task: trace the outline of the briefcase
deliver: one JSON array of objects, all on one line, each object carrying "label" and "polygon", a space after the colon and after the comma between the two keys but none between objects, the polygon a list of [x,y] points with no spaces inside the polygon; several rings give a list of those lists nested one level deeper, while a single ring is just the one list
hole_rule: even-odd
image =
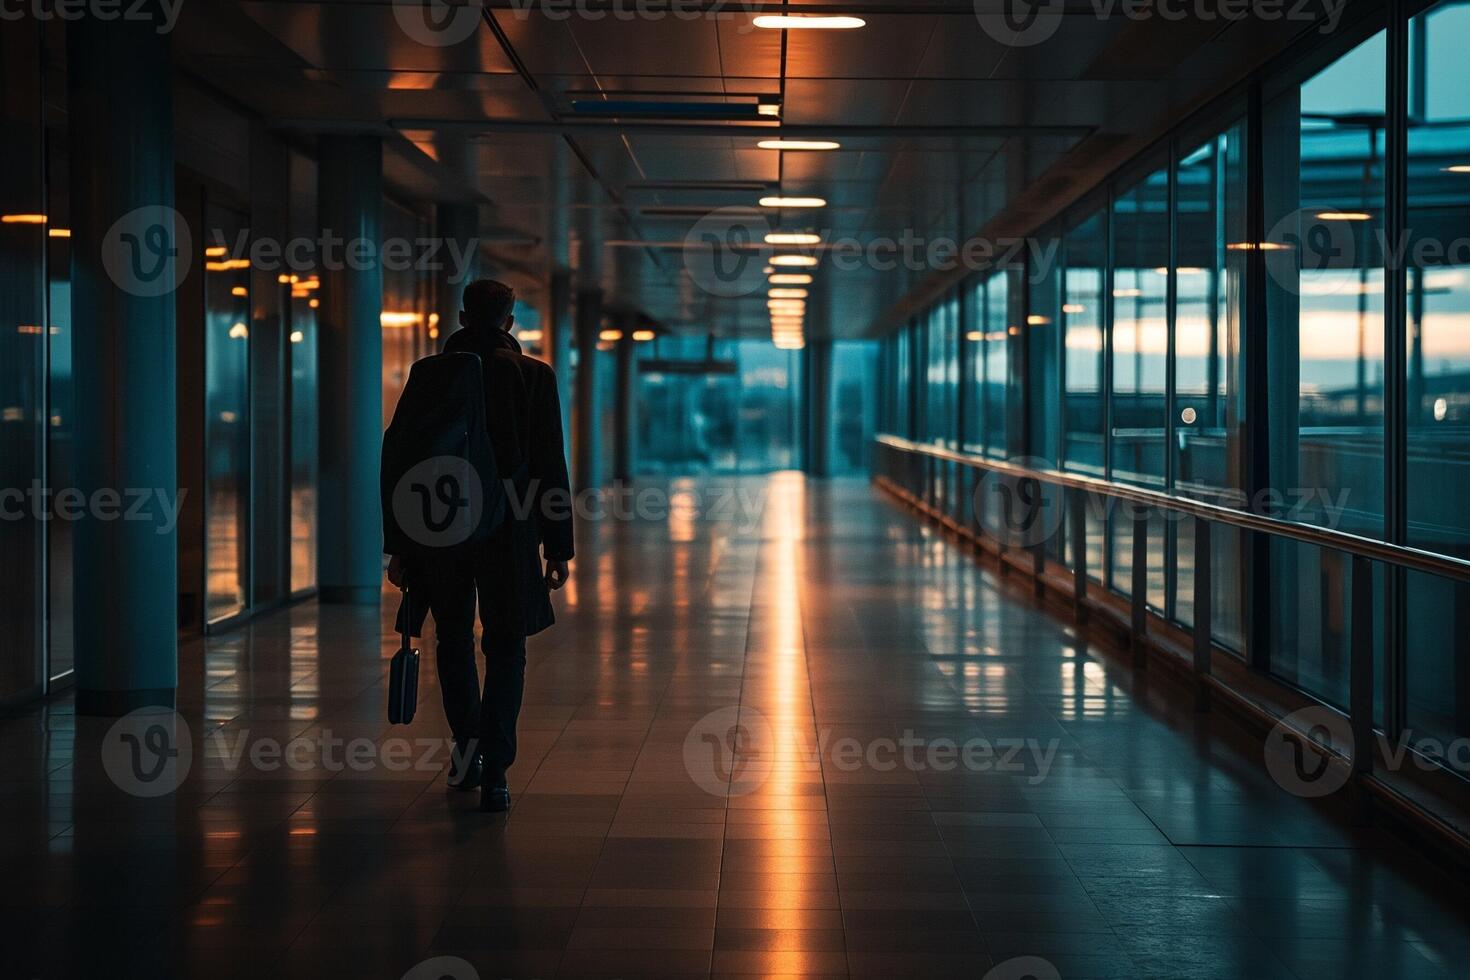
[{"label": "briefcase", "polygon": [[410,633],[411,628],[410,601],[409,593],[405,589],[398,619],[401,636],[401,646],[392,659],[390,669],[388,717],[391,724],[410,724],[415,716],[418,689],[419,651],[411,646]]}]

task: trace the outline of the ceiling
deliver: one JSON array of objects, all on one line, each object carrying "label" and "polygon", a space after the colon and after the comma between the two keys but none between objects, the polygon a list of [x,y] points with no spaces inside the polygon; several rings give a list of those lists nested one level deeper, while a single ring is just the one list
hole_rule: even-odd
[{"label": "ceiling", "polygon": [[[477,201],[504,268],[524,295],[543,295],[554,264],[574,264],[583,278],[599,276],[611,306],[640,312],[675,331],[752,335],[768,334],[761,251],[735,247],[766,228],[815,231],[851,246],[1022,233],[1068,204],[1167,127],[1288,43],[1304,24],[1099,19],[1090,0],[1072,0],[1052,37],[1032,47],[1007,47],[989,36],[976,14],[993,1],[797,3],[790,10],[859,13],[867,26],[847,31],[756,30],[751,15],[782,6],[726,0],[678,0],[679,16],[650,0],[555,2],[489,0],[431,36],[413,27],[419,8],[380,0],[204,0],[180,20],[175,50],[181,67],[303,139],[324,132],[378,131],[387,137],[386,176],[402,193],[419,199]],[[821,259],[808,303],[808,336],[871,336],[955,276],[924,259],[918,246],[916,260],[878,269],[853,252]],[[756,148],[757,140],[776,136],[837,139],[838,152],[782,152]],[[775,194],[825,197],[820,210],[760,209],[759,197]],[[760,100],[779,104],[780,117],[709,118],[751,113]],[[714,251],[685,245],[714,240]]]}]

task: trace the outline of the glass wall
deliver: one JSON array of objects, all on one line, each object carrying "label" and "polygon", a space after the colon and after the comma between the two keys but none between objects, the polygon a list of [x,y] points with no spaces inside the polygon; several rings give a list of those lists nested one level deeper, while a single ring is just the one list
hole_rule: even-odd
[{"label": "glass wall", "polygon": [[[1463,489],[1470,466],[1470,246],[1470,72],[1470,2],[1445,0],[1410,21],[1409,40],[1407,201],[1406,228],[1408,234],[1405,414],[1407,453],[1405,480],[1406,544],[1470,559],[1470,512]],[[1441,578],[1410,573],[1406,581],[1407,727],[1417,734],[1445,741],[1470,732],[1470,588]]]},{"label": "glass wall", "polygon": [[1106,314],[1107,211],[1093,212],[1066,234],[1063,245],[1065,261],[1061,274],[1063,280],[1062,331],[1064,340],[1062,424],[1063,428],[1062,467],[1096,476],[1105,476],[1104,441],[1105,412],[1103,404],[1104,352],[1104,318]]},{"label": "glass wall", "polygon": [[245,215],[212,203],[207,210],[208,227],[223,232],[220,238],[206,247],[204,268],[205,308],[205,490],[206,622],[214,622],[241,613],[249,602],[250,482],[251,475],[250,396],[250,263],[245,255],[232,255],[231,248],[247,224]]},{"label": "glass wall", "polygon": [[[1260,79],[1262,115],[1248,121],[1243,94],[1169,136],[1051,226],[1035,230],[1036,255],[1060,235],[1060,265],[1033,271],[1023,293],[1012,275],[978,274],[965,284],[963,339],[966,385],[953,408],[967,454],[1058,457],[1063,469],[1470,559],[1470,512],[1462,503],[1460,467],[1470,467],[1470,98],[1470,0],[1441,0],[1387,26],[1370,18],[1331,41],[1304,45],[1297,66]],[[1216,643],[1309,695],[1342,707],[1348,700],[1352,612],[1350,559],[1340,551],[1272,540],[1263,549],[1216,522],[1211,533],[1211,633]],[[1377,719],[1425,753],[1470,729],[1470,585],[1372,564]],[[1195,622],[1195,520],[1146,523],[1146,602],[1160,617],[1187,628]],[[1095,504],[1085,521],[1088,572],[1126,598],[1133,590],[1132,518]],[[946,405],[884,362],[896,404]],[[1397,36],[1407,53],[1400,78],[1389,78],[1390,38]],[[1048,552],[1071,564],[1078,557],[1053,544]]]},{"label": "glass wall", "polygon": [[[801,423],[803,408],[800,379],[803,351],[776,349],[767,338],[710,341],[703,337],[662,336],[640,348],[640,354],[655,362],[658,369],[638,372],[637,469],[644,474],[685,475],[700,473],[762,473],[801,467]],[[853,389],[856,362],[872,365],[873,344],[862,341],[840,359],[834,344],[833,395],[845,417],[833,412],[833,457],[840,460],[843,449],[865,454],[869,437],[842,434],[856,423],[862,433],[868,399]],[[842,406],[852,404],[856,393],[857,415]],[[862,384],[871,385],[872,372],[867,368]],[[854,438],[862,438],[863,446],[854,450]]]},{"label": "glass wall", "polygon": [[970,361],[970,391],[966,400],[971,406],[965,427],[966,449],[972,452],[1005,457],[1007,444],[1007,413],[1010,315],[1008,271],[992,272],[971,285],[966,305],[965,352]]},{"label": "glass wall", "polygon": [[[1248,251],[1228,246],[1248,238],[1245,127],[1239,120],[1206,140],[1183,144],[1176,170],[1176,291],[1173,352],[1174,390],[1169,415],[1175,437],[1170,440],[1170,478],[1176,493],[1231,507],[1240,501],[1239,494],[1222,495],[1221,490],[1243,490],[1241,424],[1243,413],[1244,364],[1240,357]],[[1243,538],[1229,526],[1215,526],[1212,541],[1212,605],[1214,634],[1223,645],[1238,651],[1244,648],[1241,553]],[[1195,522],[1175,522],[1171,613],[1177,621],[1192,626],[1194,613]]]},{"label": "glass wall", "polygon": [[830,472],[835,475],[868,471],[872,440],[875,429],[875,401],[869,394],[874,388],[877,354],[876,344],[868,341],[834,341],[831,350],[831,402],[829,416],[831,429]]},{"label": "glass wall", "polygon": [[[1276,491],[1275,510],[1300,520],[1374,537],[1384,536],[1384,331],[1382,235],[1386,81],[1386,37],[1381,31],[1295,86],[1289,86],[1267,104],[1264,154],[1267,242],[1276,247],[1267,254],[1268,341],[1270,366],[1270,486]],[[1272,546],[1271,664],[1276,674],[1339,705],[1347,702],[1349,625],[1345,619],[1348,561],[1343,554],[1277,540]]]}]

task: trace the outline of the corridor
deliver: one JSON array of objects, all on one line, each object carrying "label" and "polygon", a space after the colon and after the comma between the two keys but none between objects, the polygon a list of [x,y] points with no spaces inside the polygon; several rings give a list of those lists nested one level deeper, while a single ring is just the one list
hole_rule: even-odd
[{"label": "corridor", "polygon": [[9,977],[512,977],[757,975],[1031,977],[1435,978],[1462,972],[1470,935],[1431,863],[1382,831],[1355,831],[1271,781],[1255,741],[1158,679],[1139,687],[1124,662],[1089,649],[1069,627],[861,479],[819,481],[781,472],[767,477],[646,484],[617,516],[584,522],[573,581],[557,598],[558,627],[532,641],[511,813],[491,816],[444,786],[445,730],[427,637],[419,715],[408,728],[385,723],[385,681],[396,596],[375,610],[308,602],[181,648],[178,704],[191,746],[158,781],[106,718],[78,718],[66,693],[0,721],[1,849],[9,885],[0,896],[0,974]]}]

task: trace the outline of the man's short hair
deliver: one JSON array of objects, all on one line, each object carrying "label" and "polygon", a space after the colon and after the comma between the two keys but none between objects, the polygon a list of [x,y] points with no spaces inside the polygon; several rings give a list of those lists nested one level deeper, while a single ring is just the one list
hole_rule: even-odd
[{"label": "man's short hair", "polygon": [[507,284],[491,279],[479,279],[468,284],[464,291],[462,301],[463,309],[474,324],[495,328],[503,327],[513,310],[515,301],[514,289]]}]

